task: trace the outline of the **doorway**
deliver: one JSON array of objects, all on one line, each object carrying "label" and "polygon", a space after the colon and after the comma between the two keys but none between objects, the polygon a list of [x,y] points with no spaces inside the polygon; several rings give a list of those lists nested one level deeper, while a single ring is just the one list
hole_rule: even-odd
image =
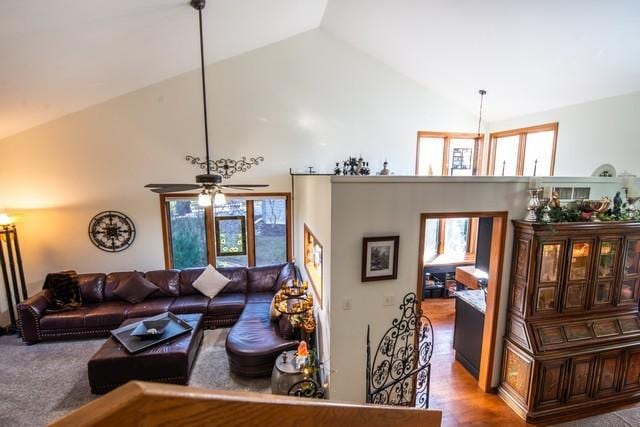
[{"label": "doorway", "polygon": [[[507,222],[507,212],[450,212],[446,213],[421,213],[417,295],[422,297],[426,315],[430,318],[433,313],[438,319],[431,319],[450,328],[442,330],[452,336],[453,346],[447,349],[447,343],[436,343],[436,352],[449,352],[464,369],[455,368],[460,375],[469,375],[468,381],[475,383],[485,392],[491,392],[495,357],[494,343],[497,333]],[[436,361],[432,360],[435,369],[437,369]],[[480,304],[483,310],[476,310]]]}]

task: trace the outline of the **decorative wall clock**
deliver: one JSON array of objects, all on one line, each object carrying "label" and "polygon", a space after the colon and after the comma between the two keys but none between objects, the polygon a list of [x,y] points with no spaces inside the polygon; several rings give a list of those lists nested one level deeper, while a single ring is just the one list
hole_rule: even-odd
[{"label": "decorative wall clock", "polygon": [[90,222],[88,232],[90,239],[95,246],[102,250],[109,252],[119,252],[128,248],[134,242],[136,231],[133,222],[127,215],[117,211],[103,211],[94,216]]}]

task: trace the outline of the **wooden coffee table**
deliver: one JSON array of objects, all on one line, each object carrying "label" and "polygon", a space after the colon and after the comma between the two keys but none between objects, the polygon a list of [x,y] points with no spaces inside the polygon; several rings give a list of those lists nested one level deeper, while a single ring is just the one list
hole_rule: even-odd
[{"label": "wooden coffee table", "polygon": [[[105,393],[131,380],[152,381],[179,384],[188,384],[192,368],[203,338],[202,314],[186,314],[177,316],[190,324],[193,329],[189,332],[135,354],[128,353],[114,338],[110,337],[100,348],[88,362],[88,375],[92,393],[97,394]],[[127,320],[120,326],[125,326],[143,319],[137,318]]]}]

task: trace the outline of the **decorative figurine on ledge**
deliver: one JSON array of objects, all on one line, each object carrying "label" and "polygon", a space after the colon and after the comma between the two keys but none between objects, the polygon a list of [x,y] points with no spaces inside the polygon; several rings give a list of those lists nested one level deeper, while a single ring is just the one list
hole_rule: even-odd
[{"label": "decorative figurine on ledge", "polygon": [[339,162],[336,163],[336,167],[333,172],[337,175],[349,175],[353,176],[360,175],[370,175],[370,171],[368,162],[365,162],[361,156],[357,159],[354,157],[350,157],[345,161],[343,163],[343,167],[341,171]]},{"label": "decorative figurine on ledge", "polygon": [[390,169],[388,167],[388,163],[385,159],[385,161],[383,164],[383,168],[378,174],[382,176],[384,176],[391,175],[392,173]]},{"label": "decorative figurine on ledge", "polygon": [[613,208],[612,212],[615,216],[620,214],[623,201],[621,197],[621,193],[619,190],[614,197],[613,200]]}]

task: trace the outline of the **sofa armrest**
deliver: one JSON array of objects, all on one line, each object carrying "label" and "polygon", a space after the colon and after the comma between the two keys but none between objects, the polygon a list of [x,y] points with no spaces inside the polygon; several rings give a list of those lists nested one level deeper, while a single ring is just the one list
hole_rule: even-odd
[{"label": "sofa armrest", "polygon": [[41,340],[40,329],[40,320],[44,315],[47,308],[53,301],[52,292],[49,290],[43,290],[17,305],[18,318],[19,326],[23,341],[30,343],[34,343]]}]

